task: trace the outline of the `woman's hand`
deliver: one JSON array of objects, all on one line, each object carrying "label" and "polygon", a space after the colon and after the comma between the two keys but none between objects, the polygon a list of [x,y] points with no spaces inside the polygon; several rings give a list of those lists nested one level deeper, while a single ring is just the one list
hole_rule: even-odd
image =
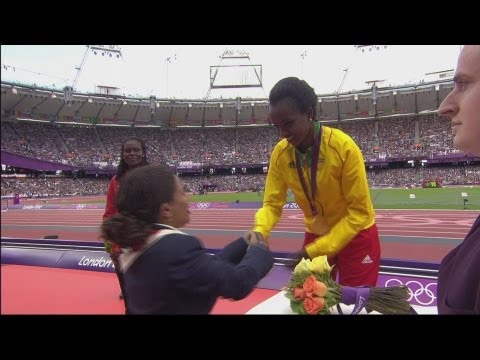
[{"label": "woman's hand", "polygon": [[262,244],[268,248],[268,244],[263,237],[263,236],[260,232],[256,232],[252,230],[246,232],[243,236],[243,237],[246,241],[249,247],[253,245],[254,246],[258,244]]}]

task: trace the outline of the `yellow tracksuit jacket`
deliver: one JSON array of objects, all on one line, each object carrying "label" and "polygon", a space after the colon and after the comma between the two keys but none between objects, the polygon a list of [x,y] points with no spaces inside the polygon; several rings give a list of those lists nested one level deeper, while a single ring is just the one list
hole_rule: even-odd
[{"label": "yellow tracksuit jacket", "polygon": [[[340,130],[323,126],[320,148],[316,181],[317,185],[316,196],[314,201],[318,212],[317,216],[312,216],[310,206],[301,184],[295,164],[295,148],[289,144],[285,138],[279,141],[272,152],[266,181],[263,207],[256,212],[254,230],[261,233],[266,239],[280,219],[288,188],[292,190],[295,200],[304,213],[304,220],[306,231],[320,235],[314,242],[306,246],[306,250],[311,258],[321,255],[334,256],[339,252],[361,231],[372,226],[375,221],[375,215],[370,196],[363,157],[359,148],[350,136]],[[311,167],[303,167],[304,175],[310,198],[311,196]]]}]

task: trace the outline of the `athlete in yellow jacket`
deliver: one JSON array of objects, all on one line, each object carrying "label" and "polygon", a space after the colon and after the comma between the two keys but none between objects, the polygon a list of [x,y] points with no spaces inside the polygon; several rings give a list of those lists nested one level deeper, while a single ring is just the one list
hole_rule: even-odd
[{"label": "athlete in yellow jacket", "polygon": [[263,206],[256,214],[253,232],[261,233],[265,239],[280,219],[288,188],[294,193],[295,200],[303,212],[306,229],[304,245],[304,254],[311,258],[321,255],[327,255],[331,264],[336,264],[340,284],[352,286],[376,285],[380,261],[380,246],[374,211],[369,192],[364,161],[360,150],[351,137],[340,130],[324,126],[315,121],[317,100],[314,90],[304,81],[294,78],[287,78],[278,82],[272,89],[270,95],[270,116],[273,124],[278,128],[283,139],[277,143],[272,153],[267,176]]}]

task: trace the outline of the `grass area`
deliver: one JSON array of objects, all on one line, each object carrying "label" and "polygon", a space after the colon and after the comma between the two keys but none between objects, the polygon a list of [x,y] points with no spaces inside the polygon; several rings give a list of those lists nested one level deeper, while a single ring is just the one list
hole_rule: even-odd
[{"label": "grass area", "polygon": [[[371,198],[376,209],[464,209],[464,198],[468,199],[466,206],[467,209],[476,210],[480,210],[480,187],[457,187],[455,188],[439,188],[435,189],[425,188],[403,189],[370,189]],[[249,192],[245,193],[211,193],[204,195],[191,195],[189,199],[193,202],[233,202],[237,201],[244,202],[259,202],[263,201],[263,191],[260,196],[255,192]],[[288,201],[294,201],[293,197],[289,196]],[[467,193],[466,197],[462,197],[462,193]]]},{"label": "grass area", "polygon": [[234,202],[238,200],[242,202],[263,202],[263,191],[260,196],[255,192],[244,192],[242,193],[210,193],[203,195],[189,195],[190,201],[195,202]]},{"label": "grass area", "polygon": [[[439,188],[435,189],[429,188],[399,189],[371,189],[370,191],[374,207],[378,209],[392,208],[401,209],[464,209],[464,199],[468,200],[465,205],[467,209],[477,210],[480,209],[480,187],[453,187],[451,188]],[[466,194],[465,198],[462,194]]]},{"label": "grass area", "polygon": [[[397,189],[370,189],[371,198],[376,209],[464,209],[464,198],[469,199],[466,204],[466,208],[472,210],[480,210],[480,186],[474,187],[460,187],[429,189],[431,188]],[[256,192],[234,193],[214,193],[203,195],[189,195],[190,201],[195,202],[233,202],[237,201],[244,202],[263,202],[263,191],[260,195]],[[40,204],[78,203],[89,204],[105,204],[105,196],[99,196],[94,198],[84,199],[73,197],[68,197],[60,199],[49,199],[37,200],[36,202]],[[296,201],[290,193],[287,197],[287,201],[292,202]],[[2,210],[6,204],[6,200],[2,200]],[[468,194],[463,198],[462,193]],[[26,205],[30,202],[22,202]],[[412,193],[415,197],[411,198]],[[11,199],[8,203],[12,204]]]}]

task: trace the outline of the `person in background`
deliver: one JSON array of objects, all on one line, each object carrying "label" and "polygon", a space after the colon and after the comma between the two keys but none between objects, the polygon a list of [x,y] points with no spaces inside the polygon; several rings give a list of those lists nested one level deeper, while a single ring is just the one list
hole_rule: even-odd
[{"label": "person in background", "polygon": [[[145,143],[141,139],[134,137],[126,138],[121,147],[121,158],[117,170],[116,175],[112,177],[108,187],[105,211],[103,215],[103,220],[107,219],[113,215],[117,214],[116,199],[119,188],[120,181],[127,172],[133,169],[141,166],[148,165],[146,147]],[[121,291],[119,298],[124,299],[123,282],[121,273],[119,270],[119,263],[118,261],[119,249],[113,246],[109,241],[105,241],[105,250],[109,253],[115,268]]]},{"label": "person in background", "polygon": [[[480,314],[480,214],[462,243],[445,256],[440,265],[438,277],[437,296],[438,314]],[[480,157],[480,45],[472,45],[464,46],[460,53],[454,78],[454,88],[444,100],[438,110],[438,115],[451,118],[454,148]]]},{"label": "person in background", "polygon": [[190,221],[189,203],[180,180],[167,166],[144,166],[129,172],[122,181],[117,197],[117,208],[119,213],[105,220],[101,228],[102,238],[113,243],[121,249],[120,262],[123,279],[128,314],[209,314],[219,296],[238,300],[246,297],[273,266],[273,257],[265,241],[254,241],[248,242],[243,238],[239,238],[228,245],[220,252],[212,256],[208,254],[199,239],[178,229]]},{"label": "person in background", "polygon": [[247,238],[260,237],[267,238],[280,219],[286,199],[288,188],[292,190],[296,201],[303,213],[306,228],[303,249],[295,258],[299,259],[326,255],[331,265],[335,264],[333,277],[338,270],[339,284],[350,286],[376,286],[380,263],[380,244],[373,206],[370,196],[363,156],[359,148],[351,137],[340,130],[321,125],[316,119],[316,111],[318,100],[313,88],[306,82],[294,77],[289,77],[281,80],[273,87],[269,95],[271,120],[283,139],[277,143],[271,155],[264,193],[263,207],[256,212],[254,228],[246,234]]}]

